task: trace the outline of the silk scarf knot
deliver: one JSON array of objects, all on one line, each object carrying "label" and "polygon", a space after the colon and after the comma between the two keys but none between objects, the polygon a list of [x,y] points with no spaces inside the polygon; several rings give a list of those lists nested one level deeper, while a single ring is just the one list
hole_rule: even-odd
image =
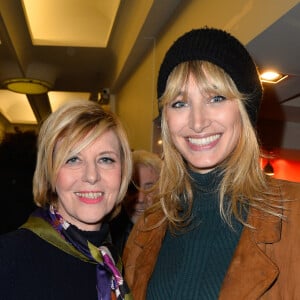
[{"label": "silk scarf knot", "polygon": [[[74,225],[72,225],[65,220],[62,217],[53,206],[50,206],[48,212],[49,222],[60,235],[69,243],[85,256],[92,262],[96,264],[96,284],[98,300],[110,300],[113,292],[116,300],[128,300],[132,299],[128,287],[121,274],[122,268],[122,263],[120,257],[115,252],[111,244],[106,241],[99,247],[96,246],[81,235]],[[112,253],[116,254],[113,257]]]}]

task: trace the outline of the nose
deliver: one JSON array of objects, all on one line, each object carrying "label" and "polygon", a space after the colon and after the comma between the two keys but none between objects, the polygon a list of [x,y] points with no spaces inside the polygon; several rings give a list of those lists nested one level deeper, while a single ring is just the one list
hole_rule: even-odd
[{"label": "nose", "polygon": [[145,201],[145,193],[141,192],[143,191],[138,191],[136,201],[138,203],[144,203]]},{"label": "nose", "polygon": [[90,163],[86,163],[83,174],[83,181],[87,182],[91,184],[95,184],[99,179],[100,181],[100,174],[96,164],[92,162],[88,162]]},{"label": "nose", "polygon": [[211,124],[211,120],[209,116],[208,112],[205,106],[205,104],[200,104],[191,108],[189,116],[189,127],[193,130],[198,133],[202,132],[203,130]]}]

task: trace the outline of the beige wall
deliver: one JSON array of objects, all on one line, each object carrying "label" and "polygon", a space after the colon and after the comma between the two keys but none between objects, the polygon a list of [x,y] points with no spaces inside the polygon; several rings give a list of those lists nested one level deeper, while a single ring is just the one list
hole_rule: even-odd
[{"label": "beige wall", "polygon": [[156,107],[155,88],[156,83],[154,81],[156,72],[155,72],[153,64],[154,51],[153,50],[144,62],[142,63],[120,92],[116,97],[115,111],[120,117],[128,133],[131,148],[135,150],[140,149],[151,150],[152,136],[152,121],[156,112]]},{"label": "beige wall", "polygon": [[225,1],[217,0],[192,0],[179,12],[159,40],[153,41],[153,49],[141,63],[137,69],[116,96],[116,112],[120,117],[129,133],[129,139],[132,149],[141,149],[152,150],[152,121],[157,116],[156,87],[157,74],[162,60],[166,51],[177,37],[190,29],[205,26],[222,28],[230,32],[246,44],[247,43],[299,2],[299,0],[229,0]]}]

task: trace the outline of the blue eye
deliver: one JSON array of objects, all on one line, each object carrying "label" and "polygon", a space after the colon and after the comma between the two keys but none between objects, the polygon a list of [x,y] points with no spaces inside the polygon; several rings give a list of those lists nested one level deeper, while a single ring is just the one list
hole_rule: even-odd
[{"label": "blue eye", "polygon": [[210,99],[211,104],[212,103],[216,103],[221,102],[227,99],[226,98],[226,97],[219,95],[217,95],[213,97]]},{"label": "blue eye", "polygon": [[186,102],[181,100],[178,100],[171,103],[171,105],[172,108],[177,108],[186,107],[187,105],[187,103]]},{"label": "blue eye", "polygon": [[117,161],[115,161],[115,160],[109,157],[102,157],[101,159],[100,157],[100,162],[104,164],[112,164]]},{"label": "blue eye", "polygon": [[119,160],[108,156],[104,156],[106,157],[100,157],[98,161],[99,167],[103,169],[112,169],[116,167],[119,162]]},{"label": "blue eye", "polygon": [[79,158],[76,156],[69,158],[66,162],[66,164],[73,164],[79,161]]}]

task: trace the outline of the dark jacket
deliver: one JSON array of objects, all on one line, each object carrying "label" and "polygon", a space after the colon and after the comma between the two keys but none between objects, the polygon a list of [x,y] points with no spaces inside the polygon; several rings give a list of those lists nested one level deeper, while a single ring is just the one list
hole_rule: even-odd
[{"label": "dark jacket", "polygon": [[124,207],[122,206],[120,213],[113,219],[109,222],[110,232],[112,240],[113,245],[117,248],[119,253],[122,254],[129,235],[133,227],[133,224],[128,215]]},{"label": "dark jacket", "polygon": [[15,231],[1,236],[0,241],[0,299],[5,300],[14,300],[18,299],[29,300],[68,300],[97,299],[96,284],[96,268],[95,264],[85,262],[61,250],[42,239],[32,232],[26,229],[19,229]]},{"label": "dark jacket", "polygon": [[[252,208],[248,216],[248,222],[253,225],[255,229],[244,227],[241,237],[222,285],[219,297],[220,300],[244,299],[263,299],[267,300],[292,299],[300,299],[300,184],[285,181],[282,185],[282,199],[293,199],[293,201],[283,201],[285,220]],[[141,218],[134,227],[130,235],[124,251],[123,258],[126,280],[132,292],[134,299],[141,300],[146,298],[147,285],[153,271],[156,261],[167,227],[166,221],[161,226],[148,230],[142,230],[154,225],[163,218],[163,213],[159,211],[150,215],[145,219]]]}]

